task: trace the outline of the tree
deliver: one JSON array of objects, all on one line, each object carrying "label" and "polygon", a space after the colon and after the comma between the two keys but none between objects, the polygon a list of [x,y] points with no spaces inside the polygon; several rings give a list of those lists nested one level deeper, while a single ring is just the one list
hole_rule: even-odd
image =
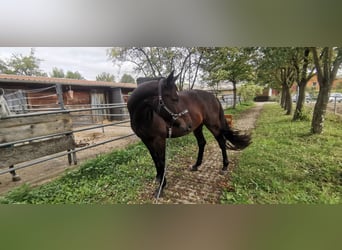
[{"label": "tree", "polygon": [[146,77],[155,77],[166,76],[173,70],[179,73],[178,82],[178,87],[181,91],[184,87],[185,80],[189,80],[189,88],[193,87],[196,81],[199,71],[199,65],[202,59],[203,51],[199,48],[168,47],[164,48],[158,47],[132,47],[128,48],[113,48],[108,51],[108,57],[115,63],[126,62],[130,62],[135,65],[134,69],[138,74],[142,74]]},{"label": "tree", "polygon": [[249,84],[244,84],[240,87],[237,89],[237,93],[241,96],[244,102],[249,102],[253,101],[254,97],[257,95],[262,93],[263,89],[261,86],[256,85],[253,83],[247,83]]},{"label": "tree", "polygon": [[249,81],[253,79],[253,73],[252,54],[253,50],[250,48],[239,48],[218,47],[214,48],[207,48],[205,52],[205,62],[201,67],[208,73],[206,78],[209,82],[209,85],[213,85],[217,84],[221,81],[230,81],[233,85],[233,92],[234,96],[233,107],[234,109],[236,105],[236,85],[240,82]]},{"label": "tree", "polygon": [[59,69],[56,67],[55,66],[52,70],[51,74],[50,72],[50,77],[59,78],[65,78],[65,74],[63,70],[64,69]]},{"label": "tree", "polygon": [[342,48],[338,48],[326,47],[322,48],[313,47],[311,50],[313,54],[313,58],[316,70],[319,87],[319,92],[316,103],[314,109],[312,121],[311,126],[311,132],[315,134],[319,134],[323,132],[323,128],[325,115],[329,98],[329,94],[334,80],[336,78],[337,72],[342,62]]},{"label": "tree", "polygon": [[32,48],[29,55],[25,56],[21,54],[13,54],[11,58],[9,60],[5,61],[0,60],[0,72],[6,74],[24,75],[31,76],[46,76],[47,74],[40,70],[39,65],[42,60],[42,59],[37,58],[35,55],[35,50]]},{"label": "tree", "polygon": [[6,73],[8,69],[7,70],[7,66],[6,62],[1,59],[0,60],[0,73],[3,74],[8,74]]},{"label": "tree", "polygon": [[107,72],[102,72],[102,73],[96,76],[96,81],[114,82],[115,82],[115,76],[113,74],[105,73]]},{"label": "tree", "polygon": [[291,91],[290,91],[295,79],[295,70],[293,66],[291,65],[287,65],[278,69],[278,74],[279,80],[282,86],[282,99],[283,107],[286,111],[286,115],[290,115],[292,111],[292,102]]},{"label": "tree", "polygon": [[294,48],[284,47],[277,48],[260,48],[258,52],[262,54],[259,56],[257,74],[258,82],[264,81],[268,83],[273,82],[273,86],[276,86],[281,89],[281,99],[280,103],[282,108],[286,109],[286,115],[290,115],[292,111],[292,107],[291,88],[296,78],[296,70],[293,64],[293,56],[295,52]]},{"label": "tree", "polygon": [[120,82],[125,83],[135,83],[135,79],[130,75],[128,74],[124,74],[121,78]]},{"label": "tree", "polygon": [[295,48],[295,49],[297,53],[294,55],[293,60],[294,66],[296,70],[296,81],[298,85],[298,93],[297,97],[296,106],[293,117],[293,121],[299,120],[302,118],[302,114],[305,100],[305,91],[307,83],[311,78],[314,74],[313,72],[314,70],[312,59],[310,56],[310,48],[306,47],[302,48]]},{"label": "tree", "polygon": [[65,78],[73,79],[77,79],[81,80],[86,79],[77,71],[73,72],[71,71],[67,71],[66,76],[65,74]]},{"label": "tree", "polygon": [[74,72],[69,70],[68,70],[65,74],[63,69],[60,69],[56,67],[54,67],[52,71],[49,75],[51,76],[49,77],[60,78],[77,79],[81,80],[86,79],[77,71]]}]

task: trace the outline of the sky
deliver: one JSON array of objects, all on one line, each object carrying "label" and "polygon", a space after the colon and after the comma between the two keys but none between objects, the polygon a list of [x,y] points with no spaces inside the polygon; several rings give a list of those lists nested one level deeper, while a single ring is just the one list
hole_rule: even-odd
[{"label": "sky", "polygon": [[[132,68],[127,62],[120,66],[113,64],[108,58],[106,54],[108,47],[35,47],[35,57],[42,59],[39,66],[41,70],[49,74],[54,66],[65,71],[78,71],[86,80],[96,80],[96,76],[104,72],[114,74],[116,82],[120,80],[123,74],[130,74],[135,78],[137,77]],[[5,60],[9,59],[14,54],[21,54],[25,56],[30,54],[31,47],[0,47],[0,59]]]}]

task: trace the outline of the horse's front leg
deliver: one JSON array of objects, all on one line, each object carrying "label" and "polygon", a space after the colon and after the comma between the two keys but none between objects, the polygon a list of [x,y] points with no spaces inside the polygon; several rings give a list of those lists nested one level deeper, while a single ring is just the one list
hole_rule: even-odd
[{"label": "horse's front leg", "polygon": [[157,151],[155,164],[157,173],[156,177],[156,181],[160,184],[159,185],[155,192],[155,197],[163,196],[163,190],[166,185],[165,160],[165,141],[164,139],[164,143],[160,143],[162,144],[160,149]]},{"label": "horse's front leg", "polygon": [[156,181],[159,185],[157,189],[155,190],[154,195],[155,197],[162,196],[164,187],[166,186],[165,167],[165,147],[166,139],[164,138],[160,138],[159,136],[159,138],[152,141],[143,140],[144,143],[147,147],[154,162],[157,174],[156,175]]},{"label": "horse's front leg", "polygon": [[194,132],[194,134],[196,138],[198,146],[198,154],[196,163],[189,169],[192,171],[197,171],[199,166],[202,164],[203,157],[205,145],[206,145],[206,141],[203,134],[202,127],[203,126],[199,126]]}]

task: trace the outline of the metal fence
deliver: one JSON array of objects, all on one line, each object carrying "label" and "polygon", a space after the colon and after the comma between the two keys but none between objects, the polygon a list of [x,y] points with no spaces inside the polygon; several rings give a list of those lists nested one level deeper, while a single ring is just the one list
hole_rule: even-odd
[{"label": "metal fence", "polygon": [[334,112],[334,114],[337,114],[342,115],[342,100],[339,98],[335,97],[333,98],[329,98],[328,111]]},{"label": "metal fence", "polygon": [[[221,104],[224,109],[228,108],[233,106],[234,102],[234,96],[232,95],[218,95],[217,97]],[[241,98],[242,97],[238,96],[236,98],[236,104],[242,103],[241,102]]]},{"label": "metal fence", "polygon": [[[46,88],[37,90],[35,91],[38,92],[51,91],[54,87],[57,91],[55,95],[59,101],[50,105],[36,107],[28,106],[25,97],[23,90],[15,91],[5,94],[5,99],[10,100],[8,103],[12,112],[13,112],[7,119],[11,119],[11,117],[19,117],[27,115],[33,115],[37,114],[42,115],[47,114],[70,113],[73,123],[72,131],[69,131],[61,133],[52,133],[48,135],[35,137],[31,137],[15,141],[0,143],[0,150],[18,145],[21,145],[42,140],[48,140],[52,138],[69,134],[75,134],[100,128],[104,134],[105,132],[105,127],[117,127],[128,126],[129,116],[125,103],[112,103],[97,105],[64,105],[62,95],[56,86]],[[70,150],[53,154],[14,165],[14,168],[0,169],[0,175],[7,173],[11,171],[33,166],[37,164],[84,150],[87,150],[101,145],[120,140],[133,136],[134,132],[128,134],[115,137],[95,143]],[[52,93],[47,95],[43,95],[37,98],[51,97]],[[0,142],[5,141],[0,138]],[[99,117],[104,119],[95,119]],[[77,164],[77,160],[73,163]]]},{"label": "metal fence", "polygon": [[[342,102],[340,102],[336,100],[332,100],[328,102],[327,107],[327,112],[332,113],[333,113],[340,116],[342,115]],[[316,101],[309,101],[311,102],[306,102],[305,104],[313,109],[315,105]]]}]

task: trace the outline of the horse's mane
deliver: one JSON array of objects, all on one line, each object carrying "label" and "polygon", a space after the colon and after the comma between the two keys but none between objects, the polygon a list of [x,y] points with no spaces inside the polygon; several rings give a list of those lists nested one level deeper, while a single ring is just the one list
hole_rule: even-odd
[{"label": "horse's mane", "polygon": [[145,125],[149,125],[153,118],[155,106],[155,103],[157,99],[158,93],[158,87],[159,81],[157,80],[155,81],[151,81],[140,84],[133,92],[130,96],[128,100],[127,105],[130,115],[132,127],[140,123],[140,126]]},{"label": "horse's mane", "polygon": [[143,101],[158,95],[158,81],[151,81],[140,84],[137,88],[136,88],[130,96],[128,100],[127,105],[129,112],[135,111],[136,107],[140,105]]}]

